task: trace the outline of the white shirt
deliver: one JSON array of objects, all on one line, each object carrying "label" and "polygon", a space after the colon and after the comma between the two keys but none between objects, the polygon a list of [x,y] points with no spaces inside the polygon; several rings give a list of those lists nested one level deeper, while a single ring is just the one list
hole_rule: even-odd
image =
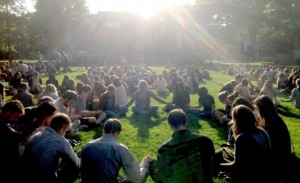
[{"label": "white shirt", "polygon": [[115,88],[115,105],[117,106],[122,105],[126,105],[128,102],[128,98],[127,93],[125,87],[124,88],[121,84],[121,86]]},{"label": "white shirt", "polygon": [[166,87],[167,83],[165,79],[159,80],[161,79],[156,79],[154,82],[154,86],[158,87],[157,88],[157,90],[156,88],[157,92],[166,92]]}]

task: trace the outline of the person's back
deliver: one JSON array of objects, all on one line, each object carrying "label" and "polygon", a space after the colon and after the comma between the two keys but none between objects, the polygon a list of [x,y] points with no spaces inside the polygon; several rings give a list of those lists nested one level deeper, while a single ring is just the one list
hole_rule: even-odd
[{"label": "person's back", "polygon": [[174,131],[172,138],[168,140],[161,145],[158,150],[157,161],[152,161],[149,169],[150,175],[155,182],[172,183],[211,183],[213,182],[212,178],[214,173],[215,164],[214,155],[215,157],[215,152],[212,140],[205,136],[193,133],[185,127],[187,118],[184,112],[180,109],[174,109],[169,113],[168,117],[168,121],[171,127]]},{"label": "person's back", "polygon": [[162,145],[158,150],[158,155],[157,164],[159,171],[157,172],[158,180],[165,183],[170,182],[176,182],[180,183],[184,182],[188,182],[192,183],[197,182],[212,182],[213,152],[214,154],[213,142],[209,138],[200,135],[194,134],[187,130],[181,130],[174,133],[171,139]]},{"label": "person's back", "polygon": [[234,180],[238,182],[250,182],[248,183],[255,182],[261,182],[261,183],[270,181],[271,183],[270,177],[272,177],[272,164],[271,151],[270,140],[267,134],[264,130],[260,130],[260,132],[256,133],[243,133],[239,135],[236,139],[235,161],[234,174]]},{"label": "person's back", "polygon": [[118,177],[120,169],[123,168],[125,174],[128,181],[136,183],[140,183],[143,177],[140,172],[140,168],[134,156],[127,147],[116,141],[121,131],[122,127],[120,122],[116,119],[111,118],[105,123],[102,137],[94,140],[90,142],[82,149],[81,156],[81,175],[82,183],[90,183],[103,182],[118,183]]},{"label": "person's back", "polygon": [[[73,150],[70,143],[64,138],[65,133],[69,128],[71,122],[68,116],[64,114],[57,114],[52,119],[50,127],[46,127],[44,131],[33,136],[25,146],[23,157],[23,167],[25,172],[25,180],[32,182],[50,182],[48,183],[58,182],[58,180],[68,180],[72,183],[71,178],[74,182],[78,175],[79,171],[80,161],[79,159]],[[59,167],[68,169],[63,169],[63,173],[59,174]],[[65,162],[67,166],[63,166]]]}]

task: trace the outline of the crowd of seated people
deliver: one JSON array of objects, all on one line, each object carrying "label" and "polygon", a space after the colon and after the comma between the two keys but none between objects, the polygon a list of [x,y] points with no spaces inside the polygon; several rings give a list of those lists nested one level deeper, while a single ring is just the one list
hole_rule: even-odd
[{"label": "crowd of seated people", "polygon": [[[269,180],[289,182],[288,173],[281,166],[285,166],[286,160],[281,156],[287,156],[291,153],[288,149],[290,148],[289,133],[282,119],[276,115],[270,117],[280,105],[278,98],[279,94],[291,95],[290,100],[281,100],[293,102],[294,107],[300,108],[300,70],[267,65],[261,66],[240,65],[236,67],[231,65],[227,73],[233,76],[233,80],[227,82],[221,87],[217,96],[221,103],[225,105],[225,109],[217,109],[215,105],[215,99],[206,86],[204,80],[211,81],[211,76],[205,68],[200,69],[193,66],[188,66],[158,73],[146,65],[140,65],[91,67],[87,72],[78,76],[78,83],[66,73],[60,85],[53,72],[49,73],[40,69],[33,64],[27,64],[22,61],[15,63],[13,68],[9,68],[8,64],[1,67],[2,74],[0,80],[4,82],[0,88],[1,99],[0,126],[1,137],[0,145],[10,146],[0,157],[8,154],[12,158],[22,159],[7,167],[11,170],[13,165],[21,167],[26,163],[36,171],[36,176],[30,171],[26,178],[30,182],[37,182],[41,178],[46,181],[55,181],[74,182],[83,170],[83,181],[89,182],[95,180],[99,180],[99,177],[86,176],[90,166],[94,166],[89,156],[102,159],[93,153],[93,148],[98,149],[105,155],[108,146],[119,148],[127,155],[129,159],[112,160],[111,162],[133,162],[128,167],[121,163],[114,167],[118,169],[123,166],[127,179],[136,182],[142,181],[144,174],[140,168],[146,169],[154,181],[171,182],[175,179],[181,180],[210,182],[220,167],[231,173],[233,179],[238,182],[254,181],[259,182]],[[130,109],[134,115],[146,115],[158,117],[159,107],[152,104],[151,98],[167,106],[168,122],[174,134],[166,143],[159,148],[158,154],[165,156],[166,160],[146,156],[139,168],[134,155],[118,145],[117,140],[122,128],[119,123]],[[236,144],[235,151],[236,160],[228,163],[219,162],[215,160],[215,152],[212,140],[205,136],[192,133],[186,127],[187,115],[193,115],[201,119],[209,119],[217,122],[224,126],[230,137],[230,145]],[[62,141],[66,135],[100,127],[104,128],[103,138],[94,141],[84,147],[81,161],[81,154],[75,154],[72,149],[73,139]],[[175,159],[183,155],[180,150],[181,146],[191,153],[182,164],[178,163],[170,164]],[[256,172],[245,165],[251,163],[261,167],[261,171],[266,168],[268,172],[251,177]],[[44,153],[50,153],[63,159],[62,163],[56,158],[46,160],[41,158]],[[198,93],[198,106],[191,106],[190,94]],[[270,154],[275,154],[277,159],[282,159],[279,165],[273,166]],[[40,76],[42,72],[50,76],[43,86]],[[172,166],[177,167],[179,172],[172,172],[167,176],[162,172],[172,170]],[[117,175],[101,175],[109,180],[116,180]],[[188,158],[195,158],[200,161],[199,167]],[[12,94],[12,101],[5,103],[5,97]],[[164,100],[168,94],[173,94],[172,101]],[[53,146],[49,147],[38,143],[38,139]],[[192,173],[205,169],[204,173],[196,176]],[[188,163],[196,169],[187,172]],[[255,154],[247,153],[248,148],[255,149]],[[43,163],[53,166],[58,167],[50,170]],[[280,134],[284,141],[277,139],[275,134]],[[80,161],[86,163],[84,168],[80,169]],[[5,93],[5,82],[10,86]],[[175,143],[179,146],[173,147],[166,145]],[[175,149],[179,150],[175,154],[170,152]],[[205,157],[211,160],[200,162]],[[32,96],[37,94],[37,102]],[[55,141],[47,141],[51,136]],[[284,146],[285,150],[280,150],[279,146]],[[201,151],[201,147],[206,148],[205,152]],[[277,176],[270,177],[275,171]],[[10,145],[3,139],[9,139]],[[195,149],[195,143],[201,144]],[[102,144],[107,141],[112,145]],[[52,173],[61,170],[60,174]],[[114,166],[108,162],[107,166]],[[133,109],[128,108],[134,104]],[[248,142],[249,147],[245,147]]]}]

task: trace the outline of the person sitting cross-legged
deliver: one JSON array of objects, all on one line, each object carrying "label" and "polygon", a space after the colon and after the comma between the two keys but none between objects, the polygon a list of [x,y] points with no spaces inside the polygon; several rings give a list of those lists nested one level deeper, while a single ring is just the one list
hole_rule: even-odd
[{"label": "person sitting cross-legged", "polygon": [[149,165],[150,157],[146,156],[139,167],[137,160],[127,147],[117,141],[120,135],[122,128],[121,122],[115,118],[111,118],[105,122],[103,131],[102,132],[102,137],[91,141],[84,146],[81,152],[81,177],[82,183],[108,182],[113,183],[119,183],[119,172],[121,168],[124,170],[126,178],[126,182],[142,183],[146,177]]},{"label": "person sitting cross-legged", "polygon": [[45,127],[44,131],[36,134],[29,139],[28,143],[26,143],[24,153],[22,159],[22,165],[25,172],[24,177],[26,182],[36,183],[40,182],[51,183],[59,182],[70,183],[75,181],[79,177],[80,160],[72,148],[71,144],[64,138],[66,132],[70,129],[71,121],[67,115],[62,113],[58,113],[53,117],[51,121],[50,126]]},{"label": "person sitting cross-legged", "polygon": [[135,105],[132,109],[134,114],[147,114],[153,116],[157,116],[158,106],[151,106],[150,103],[150,99],[152,98],[159,102],[164,104],[168,104],[168,103],[156,96],[153,92],[148,89],[148,85],[146,81],[144,80],[143,80],[139,82],[139,90],[134,93],[133,94],[131,99],[125,106],[121,106],[121,108],[127,108],[133,104],[135,101]]},{"label": "person sitting cross-legged", "polygon": [[125,115],[128,110],[127,108],[121,108],[120,110],[120,107],[115,105],[115,88],[113,85],[109,85],[107,91],[101,95],[99,101],[100,99],[99,108],[100,110],[105,112],[106,116],[106,118],[117,117],[121,117],[125,116]]},{"label": "person sitting cross-legged", "polygon": [[172,137],[161,145],[158,150],[157,160],[152,159],[150,162],[149,173],[154,182],[173,183],[211,183],[214,181],[212,179],[215,172],[215,151],[213,143],[211,139],[206,136],[198,134],[193,133],[186,127],[187,123],[187,117],[185,113],[182,109],[173,109],[168,115],[168,122],[173,132]]}]

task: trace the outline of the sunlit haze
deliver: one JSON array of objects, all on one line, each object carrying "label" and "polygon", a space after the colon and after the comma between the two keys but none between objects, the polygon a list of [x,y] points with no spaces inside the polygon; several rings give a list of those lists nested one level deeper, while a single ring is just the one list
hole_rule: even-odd
[{"label": "sunlit haze", "polygon": [[91,13],[95,13],[99,11],[125,11],[134,13],[142,16],[147,18],[153,16],[158,10],[174,4],[187,4],[191,5],[195,3],[195,0],[87,0],[87,5],[89,8]]},{"label": "sunlit haze", "polygon": [[[92,14],[94,14],[100,11],[122,11],[134,13],[144,17],[144,18],[148,18],[156,14],[159,10],[173,5],[180,4],[188,5],[192,5],[194,4],[196,0],[86,0],[87,4],[87,6]],[[26,0],[26,5],[29,11],[34,11],[34,0]]]}]

